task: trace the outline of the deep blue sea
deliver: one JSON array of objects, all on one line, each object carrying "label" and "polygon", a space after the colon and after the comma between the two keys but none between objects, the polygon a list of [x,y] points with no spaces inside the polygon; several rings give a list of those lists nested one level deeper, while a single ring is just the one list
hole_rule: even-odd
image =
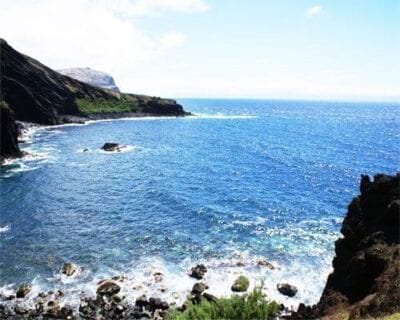
[{"label": "deep blue sea", "polygon": [[[21,146],[32,154],[27,159],[15,161],[1,169],[0,264],[0,291],[7,292],[23,281],[33,283],[36,291],[57,287],[73,292],[94,292],[96,282],[104,277],[124,273],[128,278],[124,293],[134,297],[143,293],[160,295],[168,300],[184,299],[194,282],[185,272],[197,262],[205,262],[209,268],[206,278],[210,292],[219,295],[230,295],[230,287],[237,274],[249,275],[252,286],[263,280],[267,296],[290,305],[300,302],[316,303],[331,269],[335,241],[340,235],[341,223],[350,200],[358,194],[360,174],[393,173],[400,170],[400,104],[251,100],[180,99],[180,103],[198,116],[183,118],[151,118],[92,122],[85,125],[60,126],[33,130]],[[287,298],[277,293],[276,284],[283,281],[296,285],[300,289],[295,298]],[[129,146],[124,153],[107,153],[99,150],[105,142],[118,142]],[[65,262],[72,262],[79,266],[79,273],[71,279],[60,275],[60,267]],[[277,268],[273,270],[256,266],[260,258],[270,262]],[[161,283],[152,281],[153,270],[161,270],[165,277]],[[160,288],[161,284],[169,289],[165,293]]]}]

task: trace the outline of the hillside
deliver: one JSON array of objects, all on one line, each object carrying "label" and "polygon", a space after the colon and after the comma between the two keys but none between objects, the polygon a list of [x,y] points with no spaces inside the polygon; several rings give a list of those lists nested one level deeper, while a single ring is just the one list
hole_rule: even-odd
[{"label": "hillside", "polygon": [[[61,74],[49,68],[38,61],[15,50],[4,40],[0,39],[1,84],[0,97],[8,106],[15,120],[51,125],[74,121],[78,117],[93,119],[114,118],[125,116],[144,116],[148,115],[177,116],[182,116],[187,114],[181,105],[177,104],[175,100],[149,96],[114,92],[93,86]],[[1,155],[13,157],[19,153],[11,152],[7,141],[12,141],[12,133],[6,130],[2,135]],[[2,107],[1,112],[7,117],[7,109]]]}]

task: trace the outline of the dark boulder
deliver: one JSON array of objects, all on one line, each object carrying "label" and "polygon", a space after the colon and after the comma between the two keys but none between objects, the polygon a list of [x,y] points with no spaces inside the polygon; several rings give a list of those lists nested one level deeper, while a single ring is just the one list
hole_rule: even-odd
[{"label": "dark boulder", "polygon": [[109,152],[115,152],[115,151],[119,152],[127,146],[116,143],[106,143],[100,148],[103,150]]},{"label": "dark boulder", "polygon": [[204,276],[207,271],[207,269],[205,265],[204,264],[200,264],[190,269],[189,276],[199,280],[201,280]]},{"label": "dark boulder", "polygon": [[249,287],[249,279],[245,276],[241,275],[235,280],[231,288],[232,291],[237,292],[246,292]]},{"label": "dark boulder", "polygon": [[208,286],[206,284],[202,283],[198,282],[200,283],[195,283],[192,289],[191,293],[194,294],[199,294],[203,293],[207,288],[208,290]]},{"label": "dark boulder", "polygon": [[151,297],[149,300],[150,307],[152,311],[159,310],[165,310],[169,309],[169,306],[168,302],[164,301],[159,298],[157,298]]},{"label": "dark boulder", "polygon": [[277,287],[278,291],[282,294],[291,297],[295,296],[298,290],[297,287],[286,283],[281,283],[283,284],[278,284]]},{"label": "dark boulder", "polygon": [[22,284],[17,290],[16,295],[17,298],[23,298],[27,296],[30,292],[32,288],[30,285],[26,284]]},{"label": "dark boulder", "polygon": [[98,295],[102,295],[111,296],[119,293],[120,291],[120,286],[115,283],[116,282],[110,281],[104,281],[97,289],[97,293]]}]

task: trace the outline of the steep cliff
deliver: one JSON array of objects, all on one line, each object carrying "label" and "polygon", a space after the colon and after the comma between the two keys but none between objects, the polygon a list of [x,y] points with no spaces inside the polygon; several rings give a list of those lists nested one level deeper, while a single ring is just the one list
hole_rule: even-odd
[{"label": "steep cliff", "polygon": [[98,88],[63,75],[47,67],[38,61],[16,51],[4,40],[0,38],[1,86],[1,94],[3,99],[14,113],[17,120],[34,122],[42,124],[56,124],[64,122],[66,115],[86,116],[92,114],[105,114],[116,113],[150,113],[160,115],[180,116],[186,114],[182,107],[173,100],[132,94],[120,94]]},{"label": "steep cliff", "polygon": [[18,130],[15,121],[13,113],[5,102],[0,101],[0,152],[0,164],[2,164],[5,158],[16,158],[22,156],[21,150],[20,152],[17,139],[18,135]]},{"label": "steep cliff", "polygon": [[334,271],[329,277],[325,288],[318,304],[312,308],[301,306],[295,318],[307,318],[338,319],[337,314],[348,315],[350,319],[365,319],[371,317],[380,317],[400,312],[400,247],[399,243],[400,233],[400,197],[399,193],[400,179],[400,172],[395,176],[389,176],[381,174],[375,176],[372,182],[368,176],[362,176],[360,187],[361,195],[353,199],[349,206],[341,231],[345,237],[336,242],[335,246],[336,256],[333,261]]}]

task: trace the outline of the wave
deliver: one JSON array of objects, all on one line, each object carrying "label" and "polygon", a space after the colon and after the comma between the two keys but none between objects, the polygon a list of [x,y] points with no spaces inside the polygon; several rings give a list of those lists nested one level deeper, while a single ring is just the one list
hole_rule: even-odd
[{"label": "wave", "polygon": [[0,226],[0,233],[7,232],[11,230],[11,226],[8,224],[9,225]]},{"label": "wave", "polygon": [[193,116],[185,117],[185,119],[254,119],[258,118],[258,116],[245,114],[243,115],[231,115],[220,113],[212,114],[208,114],[199,113],[195,114]]}]

